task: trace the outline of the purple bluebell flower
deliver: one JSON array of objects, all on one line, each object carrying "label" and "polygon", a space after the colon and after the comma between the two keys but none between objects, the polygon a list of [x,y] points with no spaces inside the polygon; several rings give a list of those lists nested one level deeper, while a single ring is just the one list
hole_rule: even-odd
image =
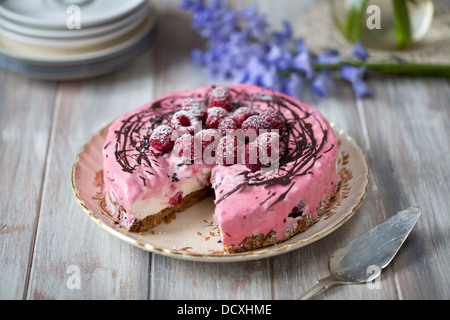
[{"label": "purple bluebell flower", "polygon": [[292,33],[292,28],[291,24],[287,21],[283,21],[283,32],[286,38],[288,39],[292,39],[293,31]]},{"label": "purple bluebell flower", "polygon": [[269,32],[268,33],[269,24],[265,15],[259,14],[257,5],[255,4],[240,11],[241,18],[242,22],[242,28],[248,31],[250,38],[255,41],[267,41],[268,36]]},{"label": "purple bluebell flower", "polygon": [[341,56],[338,50],[334,49],[325,49],[327,50],[322,50],[322,52],[316,56],[316,63],[320,65],[336,64],[337,63],[341,62],[342,60]]},{"label": "purple bluebell flower", "polygon": [[275,43],[268,43],[269,47],[270,47],[269,51],[266,56],[266,60],[269,64],[277,66],[278,71],[286,71],[291,68],[292,60],[292,53],[286,45],[279,45]]},{"label": "purple bluebell flower", "polygon": [[333,71],[325,69],[318,73],[318,74],[313,80],[311,84],[311,90],[318,95],[322,97],[326,97],[330,96],[332,90],[334,85],[334,82],[332,76],[332,72]]},{"label": "purple bluebell flower", "polygon": [[312,79],[314,73],[311,61],[311,57],[308,49],[305,44],[303,40],[298,40],[295,45],[296,49],[296,55],[293,57],[292,64],[293,69],[298,70],[304,73],[307,79]]},{"label": "purple bluebell flower", "polygon": [[179,6],[181,9],[188,10],[197,11],[203,9],[204,7],[205,0],[182,0]]},{"label": "purple bluebell flower", "polygon": [[[329,96],[333,87],[332,70],[322,70],[315,76],[313,64],[322,65],[334,65],[342,63],[342,59],[338,51],[333,49],[325,50],[318,54],[315,62],[303,40],[294,39],[291,24],[284,20],[281,31],[271,31],[266,15],[259,14],[257,4],[240,10],[232,10],[227,0],[181,0],[180,8],[192,11],[192,28],[207,40],[205,50],[195,49],[191,51],[191,63],[196,66],[203,66],[211,77],[232,79],[236,82],[257,85],[283,92],[295,97],[299,98],[303,87],[303,79],[310,80],[312,90],[322,96]],[[352,70],[345,66],[341,70],[342,77],[352,83],[354,89],[358,96],[367,96],[372,93],[363,80],[365,69]],[[365,55],[362,47],[355,46],[354,56],[364,60],[369,57]]]},{"label": "purple bluebell flower", "polygon": [[280,80],[280,76],[278,71],[274,65],[267,67],[267,71],[263,73],[260,79],[260,81],[259,85],[260,85],[266,88],[271,88],[276,91],[281,91],[282,84]]},{"label": "purple bluebell flower", "polygon": [[359,81],[351,84],[355,93],[358,98],[361,99],[371,97],[373,96],[373,91],[367,86],[366,82],[362,81]]},{"label": "purple bluebell flower", "polygon": [[298,73],[292,72],[289,77],[285,84],[283,92],[295,98],[300,99],[301,99],[302,91],[302,82],[303,84],[302,78]]},{"label": "purple bluebell flower", "polygon": [[344,65],[341,69],[341,77],[351,83],[354,91],[357,97],[359,98],[372,97],[373,93],[364,81],[364,77],[366,69],[365,65],[361,67],[356,67],[348,65]]},{"label": "purple bluebell flower", "polygon": [[366,61],[370,56],[368,51],[362,46],[360,42],[356,42],[353,49],[352,54],[351,52],[350,57],[355,58],[357,58],[363,61]]}]

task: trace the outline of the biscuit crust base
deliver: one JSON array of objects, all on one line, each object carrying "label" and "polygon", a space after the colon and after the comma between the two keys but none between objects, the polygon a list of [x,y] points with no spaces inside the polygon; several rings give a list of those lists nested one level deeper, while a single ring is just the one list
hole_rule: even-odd
[{"label": "biscuit crust base", "polygon": [[[271,231],[267,234],[251,235],[247,237],[238,245],[231,245],[223,244],[225,253],[238,253],[258,249],[280,243],[290,238],[298,233],[306,230],[319,220],[326,211],[327,207],[326,204],[330,202],[322,201],[317,210],[317,214],[316,218],[312,218],[312,213],[310,212],[301,216],[296,223],[285,230],[283,239],[279,241],[275,231]],[[183,211],[200,201],[206,197],[213,194],[212,188],[207,187],[205,188],[187,195],[180,203],[171,208],[167,208],[154,215],[150,215],[142,220],[135,220],[133,224],[126,230],[132,232],[143,232],[160,224],[165,219],[178,212]],[[119,220],[126,216],[126,212],[118,203],[112,203],[117,208],[118,207],[120,217]]]},{"label": "biscuit crust base", "polygon": [[238,245],[228,245],[224,244],[225,252],[230,253],[239,253],[252,250],[258,249],[269,246],[286,241],[297,233],[302,232],[306,230],[318,221],[323,215],[326,211],[327,206],[325,201],[322,201],[317,210],[317,214],[316,218],[312,218],[312,213],[310,212],[300,217],[300,219],[293,225],[287,228],[284,233],[283,239],[280,241],[277,237],[276,232],[272,230],[267,234],[251,235],[247,237]]},{"label": "biscuit crust base", "polygon": [[[148,216],[141,220],[135,219],[132,224],[128,228],[124,226],[128,231],[133,232],[143,232],[147,230],[160,224],[165,219],[178,212],[184,211],[190,207],[213,193],[211,188],[209,187],[196,191],[184,197],[181,202],[173,207],[164,209],[156,214]],[[119,224],[121,223],[118,221],[126,221],[126,211],[117,203],[113,202],[108,195],[108,199],[118,213],[118,216],[114,217],[115,222]]]}]

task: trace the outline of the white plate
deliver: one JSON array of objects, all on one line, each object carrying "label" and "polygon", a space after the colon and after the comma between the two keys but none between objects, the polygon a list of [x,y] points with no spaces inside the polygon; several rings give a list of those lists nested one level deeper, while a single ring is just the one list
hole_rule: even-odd
[{"label": "white plate", "polygon": [[89,27],[104,24],[120,18],[126,15],[148,0],[47,0],[4,0],[0,5],[0,15],[17,23],[23,24],[40,28],[53,28],[62,29],[67,28],[67,20],[69,16],[67,12],[67,8],[72,5],[78,5],[81,10],[81,21],[82,27]]},{"label": "white plate", "polygon": [[155,31],[153,28],[148,34],[137,42],[112,55],[98,59],[85,60],[79,63],[69,63],[37,65],[32,63],[28,63],[0,56],[0,66],[14,72],[23,74],[29,77],[40,79],[61,81],[62,80],[73,80],[84,79],[102,75],[115,71],[124,67],[142,55],[150,48],[154,41]]},{"label": "white plate", "polygon": [[244,261],[265,258],[288,252],[310,244],[324,237],[334,231],[351,218],[361,204],[367,192],[369,181],[369,170],[364,154],[353,138],[336,125],[332,125],[339,143],[338,174],[340,181],[337,193],[323,217],[315,224],[305,231],[280,244],[256,250],[234,254],[225,254],[220,239],[218,227],[213,218],[214,207],[212,198],[207,198],[169,220],[143,233],[136,233],[128,232],[114,223],[106,208],[105,198],[102,191],[103,181],[103,169],[102,150],[108,127],[104,128],[98,133],[86,144],[77,158],[72,170],[72,186],[76,197],[83,209],[96,223],[116,237],[128,243],[145,250],[159,254],[181,259],[208,262],[227,262]]},{"label": "white plate", "polygon": [[69,64],[82,64],[89,60],[109,58],[108,57],[118,53],[138,42],[149,34],[155,27],[156,21],[156,17],[152,9],[149,16],[135,29],[129,33],[122,36],[107,43],[78,48],[71,48],[71,49],[40,46],[25,43],[5,37],[0,37],[0,56],[17,62],[35,65],[50,66]]},{"label": "white plate", "polygon": [[80,29],[73,29],[71,30],[67,28],[62,29],[42,28],[38,28],[16,23],[16,22],[6,19],[0,19],[0,26],[9,31],[18,34],[26,36],[46,38],[81,38],[94,36],[111,32],[126,26],[136,20],[141,20],[143,15],[145,15],[145,7],[149,7],[146,1],[144,4],[126,16],[114,21],[96,26],[90,27],[83,27]]},{"label": "white plate", "polygon": [[[150,8],[146,7],[138,11],[137,15],[133,15],[133,19],[128,22],[125,26],[114,31],[111,31],[105,34],[101,34],[79,38],[54,38],[30,36],[15,32],[4,28],[0,29],[0,34],[13,40],[34,45],[52,47],[63,47],[67,48],[74,47],[83,47],[93,45],[100,45],[109,41],[116,39],[138,27],[146,17]],[[78,30],[69,30],[76,34]],[[84,30],[82,29],[78,31]]]},{"label": "white plate", "polygon": [[79,49],[75,47],[71,50],[55,48],[51,50],[47,47],[35,46],[7,39],[6,37],[0,37],[0,67],[34,78],[50,80],[67,80],[82,79],[102,75],[119,69],[129,64],[148,50],[154,41],[156,30],[156,18],[152,10],[150,14],[138,28],[127,34],[113,41],[100,45],[96,45]]}]

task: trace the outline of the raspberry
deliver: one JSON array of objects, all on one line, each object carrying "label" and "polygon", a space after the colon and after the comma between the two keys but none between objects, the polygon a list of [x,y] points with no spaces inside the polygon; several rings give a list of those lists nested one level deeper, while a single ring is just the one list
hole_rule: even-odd
[{"label": "raspberry", "polygon": [[238,147],[237,138],[233,136],[226,136],[221,138],[218,144],[216,153],[217,157],[216,162],[220,165],[229,166],[237,163],[238,157]]},{"label": "raspberry", "polygon": [[251,108],[249,107],[241,107],[235,111],[233,116],[238,126],[241,127],[244,121],[248,118],[252,116],[257,115],[257,112]]},{"label": "raspberry", "polygon": [[226,136],[228,132],[230,134],[232,134],[237,128],[238,130],[238,126],[234,118],[229,116],[230,117],[226,117],[221,120],[218,126],[219,132],[223,135],[221,136]]},{"label": "raspberry", "polygon": [[185,134],[176,140],[173,148],[173,152],[174,152],[176,157],[180,158],[184,161],[189,161],[194,159],[195,150],[194,137],[189,134]]},{"label": "raspberry", "polygon": [[189,112],[199,120],[201,121],[206,119],[207,113],[206,105],[202,102],[201,102],[194,98],[188,98],[183,101],[182,106],[182,110],[185,111]]},{"label": "raspberry", "polygon": [[244,162],[247,168],[254,172],[260,170],[263,166],[261,162],[259,161],[257,144],[253,142],[246,145],[245,148],[244,158]]},{"label": "raspberry", "polygon": [[181,136],[184,134],[188,133],[192,135],[200,130],[202,125],[200,121],[190,112],[182,110],[175,113],[171,120],[171,127]]},{"label": "raspberry", "polygon": [[272,160],[278,161],[282,152],[284,152],[284,146],[282,142],[279,134],[275,132],[269,132],[261,134],[255,141],[258,147],[258,151],[259,159],[264,165],[269,165]]},{"label": "raspberry", "polygon": [[209,108],[218,107],[224,108],[225,110],[229,111],[231,110],[233,105],[232,102],[232,97],[230,92],[229,89],[228,89],[224,87],[221,86],[214,88],[212,92],[211,93],[209,103]]},{"label": "raspberry", "polygon": [[268,132],[260,135],[255,141],[250,143],[246,145],[244,156],[244,162],[247,168],[248,168],[252,171],[257,171],[264,167],[277,164],[279,160],[281,151],[284,151],[284,147],[280,140],[280,136],[275,132]]},{"label": "raspberry", "polygon": [[203,160],[208,164],[213,164],[215,161],[215,153],[217,145],[220,139],[220,134],[217,130],[213,129],[205,129],[196,134],[194,138],[195,140],[196,146],[201,147]]},{"label": "raspberry", "polygon": [[174,144],[174,139],[173,141],[172,136],[174,133],[174,129],[166,125],[160,125],[153,131],[150,137],[150,145],[155,149],[162,152],[169,151],[173,148]]},{"label": "raspberry", "polygon": [[222,119],[228,116],[228,112],[224,109],[220,107],[214,107],[207,110],[207,114],[206,127],[210,129],[217,129],[219,124]]},{"label": "raspberry", "polygon": [[257,136],[260,134],[261,130],[265,130],[267,132],[270,128],[270,124],[259,116],[255,115],[250,117],[244,121],[241,127],[243,131],[246,136]]},{"label": "raspberry", "polygon": [[273,129],[277,130],[281,134],[285,129],[285,121],[281,114],[281,113],[274,109],[267,109],[260,114],[261,119],[262,119],[269,123],[269,128],[266,129]]},{"label": "raspberry", "polygon": [[173,197],[169,200],[169,207],[173,207],[178,204],[182,202],[182,198],[183,192],[179,191],[181,192],[179,192]]}]

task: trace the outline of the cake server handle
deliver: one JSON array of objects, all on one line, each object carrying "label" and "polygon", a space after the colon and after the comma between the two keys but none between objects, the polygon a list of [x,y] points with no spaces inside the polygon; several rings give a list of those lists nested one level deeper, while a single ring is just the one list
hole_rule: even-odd
[{"label": "cake server handle", "polygon": [[297,299],[300,300],[306,300],[310,299],[317,294],[322,290],[326,288],[329,288],[336,285],[343,284],[343,282],[337,280],[331,275],[318,281],[317,284],[312,287],[301,296]]}]

